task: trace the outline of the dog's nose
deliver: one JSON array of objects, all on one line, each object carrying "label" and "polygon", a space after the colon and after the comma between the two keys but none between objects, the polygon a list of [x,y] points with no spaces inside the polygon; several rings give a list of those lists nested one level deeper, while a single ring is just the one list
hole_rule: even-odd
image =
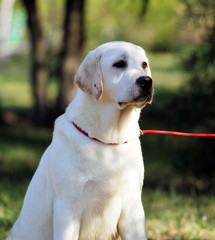
[{"label": "dog's nose", "polygon": [[136,80],[136,84],[140,86],[145,90],[150,90],[152,87],[152,79],[148,76],[142,76],[140,77]]}]

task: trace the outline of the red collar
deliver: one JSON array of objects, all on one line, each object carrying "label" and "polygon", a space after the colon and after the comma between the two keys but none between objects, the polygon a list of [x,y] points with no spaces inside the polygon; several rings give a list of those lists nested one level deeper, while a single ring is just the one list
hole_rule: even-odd
[{"label": "red collar", "polygon": [[72,123],[78,131],[79,131],[83,134],[91,139],[104,144],[109,145],[119,145],[128,143],[128,141],[126,141],[122,143],[107,143],[100,140],[96,138],[93,138],[88,135],[88,133],[83,130],[72,121]]}]

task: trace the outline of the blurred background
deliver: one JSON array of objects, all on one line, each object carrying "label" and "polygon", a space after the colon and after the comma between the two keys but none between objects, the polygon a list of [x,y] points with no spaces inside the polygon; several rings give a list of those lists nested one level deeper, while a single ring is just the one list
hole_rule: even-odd
[{"label": "blurred background", "polygon": [[[141,46],[147,51],[151,66],[155,92],[153,104],[143,109],[140,121],[141,129],[154,129],[209,133],[215,133],[215,0],[207,0],[101,0],[0,0],[0,239],[5,239],[13,223],[19,214],[27,187],[44,151],[51,141],[54,119],[62,113],[75,94],[76,90],[73,84],[73,77],[80,63],[88,51],[107,41],[120,40],[132,42]],[[146,134],[141,137],[145,167],[145,177],[143,193],[143,200],[146,216],[146,228],[149,239],[215,239],[215,138],[194,138]]]}]

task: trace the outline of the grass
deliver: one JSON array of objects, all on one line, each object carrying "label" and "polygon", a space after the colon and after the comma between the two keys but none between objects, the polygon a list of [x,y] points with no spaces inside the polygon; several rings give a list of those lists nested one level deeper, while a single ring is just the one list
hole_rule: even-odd
[{"label": "grass", "polygon": [[17,179],[17,182],[12,184],[10,180],[2,180],[1,178],[0,187],[0,239],[3,240],[7,237],[14,221],[16,220],[19,214],[23,201],[23,197],[25,193],[28,183],[27,179],[25,182],[19,182]]},{"label": "grass", "polygon": [[29,59],[26,57],[21,58],[17,56],[12,58],[9,63],[2,65],[0,65],[0,86],[1,84],[0,93],[0,106],[1,104],[4,108],[21,107],[28,107],[32,106],[31,88],[29,82],[29,68],[30,64],[29,63]]},{"label": "grass", "polygon": [[[30,61],[28,57],[23,57],[15,56],[10,59],[8,63],[4,63],[4,65],[0,65],[0,106],[6,109],[21,108],[28,108],[32,107],[33,103],[31,83],[30,76],[29,78],[30,72]],[[49,102],[53,102],[56,96],[57,92],[57,85],[53,78],[49,83],[48,90],[48,96]]]},{"label": "grass", "polygon": [[[215,210],[214,208],[215,196],[209,193],[198,195],[190,188],[182,194],[177,191],[178,184],[188,177],[180,173],[176,173],[170,163],[173,159],[177,159],[174,146],[177,145],[189,144],[189,140],[181,138],[178,143],[170,137],[146,135],[142,137],[143,148],[146,173],[145,176],[145,185],[143,191],[143,203],[146,215],[146,227],[149,240],[150,239],[162,240],[171,239],[189,240],[194,239],[214,239],[215,233]],[[19,126],[11,125],[0,125],[0,240],[3,240],[8,235],[12,225],[19,215],[25,193],[30,180],[39,162],[41,156],[51,140],[52,134],[52,130],[35,128],[29,125],[23,124]],[[0,104],[3,109],[13,109],[30,108],[32,104],[28,74],[29,60],[24,57],[16,57],[11,59],[9,65],[1,69],[0,74]],[[177,55],[170,53],[162,53],[156,54],[149,54],[154,82],[157,94],[153,105],[159,107],[159,104],[163,106],[171,98],[171,94],[175,94],[183,84],[187,75],[180,70]],[[157,127],[164,126],[165,123],[156,118],[147,120],[149,106],[144,110],[142,127],[148,128],[153,125]],[[56,85],[53,81],[51,84],[51,91],[56,91]],[[201,181],[197,184],[201,185]]]},{"label": "grass", "polygon": [[48,145],[51,139],[51,131],[47,129],[37,129],[27,126],[18,127],[14,126],[0,126],[0,173],[0,239],[3,240],[8,235],[12,225],[17,218],[19,214],[22,204],[27,187],[34,172],[38,164],[42,154]]},{"label": "grass", "polygon": [[148,56],[150,63],[154,85],[155,88],[158,92],[159,94],[159,89],[163,89],[171,91],[176,91],[181,87],[182,87],[185,82],[187,78],[187,73],[181,71],[180,66],[180,60],[179,55],[170,53],[149,53]]},{"label": "grass", "polygon": [[214,200],[214,196],[189,196],[179,195],[174,192],[166,193],[162,191],[158,191],[153,192],[148,190],[143,190],[143,202],[145,210],[146,218],[146,227],[148,235],[148,238],[153,239],[210,239],[214,239],[215,233],[214,225],[215,223],[215,210],[213,204]]}]

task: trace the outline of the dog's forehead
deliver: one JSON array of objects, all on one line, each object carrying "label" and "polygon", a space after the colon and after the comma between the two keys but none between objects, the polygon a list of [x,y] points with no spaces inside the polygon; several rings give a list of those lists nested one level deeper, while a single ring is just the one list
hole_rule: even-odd
[{"label": "dog's forehead", "polygon": [[98,50],[102,51],[102,54],[104,58],[110,61],[113,61],[120,57],[133,59],[140,60],[140,61],[145,59],[147,58],[146,55],[145,51],[140,47],[131,43],[121,42],[111,42],[113,43],[109,43],[102,45],[100,49]]}]

